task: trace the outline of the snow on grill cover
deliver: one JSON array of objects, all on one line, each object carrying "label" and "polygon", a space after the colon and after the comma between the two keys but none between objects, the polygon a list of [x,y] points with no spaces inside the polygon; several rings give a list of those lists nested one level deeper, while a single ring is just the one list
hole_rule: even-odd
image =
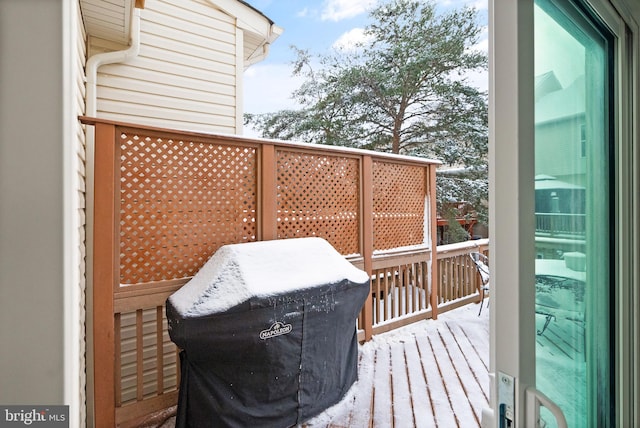
[{"label": "snow on grill cover", "polygon": [[191,280],[167,299],[166,310],[171,340],[181,349],[181,380],[176,423],[176,427],[289,427],[300,424],[338,402],[357,379],[357,336],[355,321],[369,291],[369,276],[355,267],[322,238],[298,238],[228,245],[221,247]]}]

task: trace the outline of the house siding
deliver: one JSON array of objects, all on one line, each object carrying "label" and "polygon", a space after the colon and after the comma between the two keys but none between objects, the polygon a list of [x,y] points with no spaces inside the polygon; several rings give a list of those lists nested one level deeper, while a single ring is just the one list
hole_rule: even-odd
[{"label": "house siding", "polygon": [[[557,121],[537,124],[535,130],[535,137],[538,145],[535,155],[535,174],[551,175],[561,180],[568,181],[575,184],[584,185],[584,175],[587,171],[586,164],[586,157],[582,157],[581,146],[580,126],[585,124],[585,115],[580,115],[562,119]],[[566,176],[567,162],[571,162],[572,174]]]},{"label": "house siding", "polygon": [[[79,357],[79,396],[78,423],[81,428],[86,426],[87,416],[87,392],[87,376],[86,352],[81,352],[86,349],[86,265],[85,261],[87,256],[86,245],[86,145],[86,134],[85,127],[77,120],[75,132],[75,146],[77,174],[76,187],[77,194],[74,223],[78,230],[77,239],[76,255],[78,262],[77,283],[79,300],[78,304],[80,341],[79,347],[81,351]],[[77,25],[74,64],[75,62],[75,108],[78,115],[85,115],[86,81],[85,67],[87,55],[86,42],[87,38],[83,23],[79,2],[76,2],[75,7]]]},{"label": "house siding", "polygon": [[[148,0],[141,14],[140,54],[126,63],[104,65],[98,70],[97,93],[97,117],[161,127],[210,132],[235,133],[240,132],[236,115],[236,106],[239,100],[238,90],[237,51],[237,43],[241,43],[236,33],[235,20],[206,2],[197,0],[181,2],[179,6],[168,1],[158,0]],[[123,49],[127,47],[94,38],[90,38],[90,54]]]}]

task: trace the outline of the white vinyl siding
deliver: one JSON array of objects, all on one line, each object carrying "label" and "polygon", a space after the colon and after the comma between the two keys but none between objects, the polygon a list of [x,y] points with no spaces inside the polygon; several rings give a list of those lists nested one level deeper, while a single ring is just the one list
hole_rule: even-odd
[{"label": "white vinyl siding", "polygon": [[[78,286],[79,306],[80,339],[79,350],[86,349],[86,257],[86,235],[85,231],[86,223],[86,136],[84,127],[78,120],[75,132],[75,149],[77,156],[76,164],[77,170],[77,200],[77,206],[75,207],[76,217],[74,224],[78,229],[77,255],[78,265]],[[85,79],[85,68],[87,55],[86,44],[86,36],[79,3],[76,4],[77,17],[76,48],[74,61],[75,65],[75,107],[77,115],[84,115],[86,90]],[[86,426],[87,416],[86,401],[87,403],[86,386],[87,382],[86,373],[87,369],[85,352],[80,352],[79,370],[80,374],[79,383],[80,398],[79,396],[78,422],[81,428]]]},{"label": "white vinyl siding", "polygon": [[[161,0],[147,0],[141,14],[141,42],[139,55],[125,63],[104,65],[98,69],[97,101],[97,117],[161,127],[210,132],[235,133],[240,131],[237,118],[237,112],[239,76],[237,63],[242,64],[242,58],[237,58],[237,43],[241,43],[236,34],[235,20],[205,1],[183,1],[178,6],[172,2]],[[91,42],[91,54],[127,48],[95,38]]]}]

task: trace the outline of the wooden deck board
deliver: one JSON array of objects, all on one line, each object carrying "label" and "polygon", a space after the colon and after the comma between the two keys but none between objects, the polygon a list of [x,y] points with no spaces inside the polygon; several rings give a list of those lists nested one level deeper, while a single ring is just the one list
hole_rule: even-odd
[{"label": "wooden deck board", "polygon": [[360,357],[358,386],[360,384],[359,394],[356,393],[353,405],[350,409],[350,418],[349,420],[350,426],[359,427],[367,427],[371,426],[372,420],[370,410],[373,404],[373,391],[374,379],[373,381],[374,368],[373,359],[374,355],[370,353],[366,355],[361,352]]},{"label": "wooden deck board", "polygon": [[[437,321],[427,320],[374,337],[373,341],[360,347],[359,380],[342,402],[305,424],[307,428],[326,427],[391,427],[395,428],[412,427],[472,427],[480,425],[482,407],[488,407],[489,387],[488,373],[489,361],[489,337],[488,314],[478,317],[475,304],[466,308],[460,308],[450,313],[442,314]],[[460,317],[461,310],[465,315]]]},{"label": "wooden deck board", "polygon": [[[437,336],[430,339],[434,354],[438,356],[437,361],[441,376],[457,422],[457,426],[469,426],[468,424],[475,419],[475,415],[467,399],[460,399],[467,396],[464,390],[464,385],[452,358],[452,356],[442,335],[442,331],[438,328]],[[436,410],[436,417],[441,413]],[[468,421],[463,425],[461,421]]]},{"label": "wooden deck board", "polygon": [[393,413],[392,402],[390,398],[393,394],[391,380],[390,355],[388,346],[381,346],[375,350],[374,365],[375,363],[373,391],[373,407],[372,411],[374,428],[384,428],[392,426],[392,419]]},{"label": "wooden deck board", "polygon": [[486,381],[486,377],[488,372],[488,362],[483,361],[482,357],[474,345],[470,340],[469,336],[465,333],[464,329],[459,326],[455,326],[453,329],[453,334],[461,353],[466,356],[466,360],[469,365],[469,369],[477,386],[487,402],[489,401],[489,385]]},{"label": "wooden deck board", "polygon": [[414,337],[405,343],[405,352],[407,368],[407,373],[419,373],[419,376],[410,376],[409,380],[411,395],[414,420],[417,427],[435,427],[436,425],[428,386],[426,380],[424,368],[421,362],[417,344]]},{"label": "wooden deck board", "polygon": [[[465,397],[485,396],[484,392],[479,384],[471,367],[473,359],[467,359],[461,348],[460,342],[464,338],[458,338],[451,327],[446,324],[448,334],[442,334],[441,338],[445,344],[458,379],[463,390]],[[480,401],[468,400],[478,425],[480,425],[482,407],[484,407]]]},{"label": "wooden deck board", "polygon": [[391,400],[393,408],[393,426],[415,426],[413,414],[413,409],[410,392],[409,383],[410,378],[407,364],[405,356],[405,342],[394,343],[390,346],[391,358],[392,395]]}]

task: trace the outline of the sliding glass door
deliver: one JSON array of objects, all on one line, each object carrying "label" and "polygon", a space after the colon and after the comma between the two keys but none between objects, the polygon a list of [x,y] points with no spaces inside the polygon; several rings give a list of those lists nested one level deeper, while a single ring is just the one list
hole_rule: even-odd
[{"label": "sliding glass door", "polygon": [[489,151],[490,169],[491,340],[492,406],[483,416],[484,427],[622,427],[638,425],[637,403],[638,297],[639,211],[638,136],[638,88],[640,31],[633,17],[640,12],[623,0],[490,0],[490,147]]},{"label": "sliding glass door", "polygon": [[[535,283],[536,387],[560,407],[570,427],[595,427],[610,426],[612,353],[610,313],[613,288],[611,242],[612,183],[610,170],[613,166],[611,89],[613,80],[611,36],[583,4],[568,1],[536,0],[534,9],[535,115]],[[541,415],[547,426],[555,426],[554,418],[544,410]]]}]

